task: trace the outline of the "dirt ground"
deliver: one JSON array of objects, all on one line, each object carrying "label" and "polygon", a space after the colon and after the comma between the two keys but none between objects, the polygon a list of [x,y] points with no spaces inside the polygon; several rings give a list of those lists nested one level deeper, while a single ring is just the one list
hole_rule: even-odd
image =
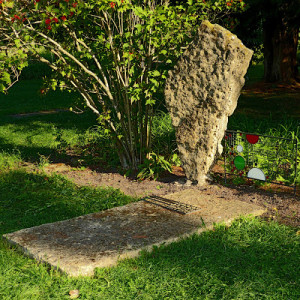
[{"label": "dirt ground", "polygon": [[78,185],[103,186],[107,186],[119,189],[126,194],[131,196],[142,197],[149,195],[157,195],[161,196],[187,189],[199,189],[211,197],[233,199],[255,204],[267,209],[267,211],[262,217],[267,220],[275,220],[280,223],[296,227],[300,226],[300,190],[297,191],[297,196],[293,195],[293,189],[285,188],[272,187],[273,192],[266,191],[263,187],[257,188],[253,186],[245,185],[236,186],[228,184],[225,186],[221,171],[218,167],[213,168],[212,177],[216,178],[208,185],[204,187],[194,186],[187,180],[181,167],[173,167],[173,174],[165,176],[157,181],[153,181],[147,180],[143,181],[139,181],[127,178],[114,171],[94,170],[89,169],[81,170],[74,169],[62,163],[51,164],[43,169],[48,173],[54,172],[65,176]]}]

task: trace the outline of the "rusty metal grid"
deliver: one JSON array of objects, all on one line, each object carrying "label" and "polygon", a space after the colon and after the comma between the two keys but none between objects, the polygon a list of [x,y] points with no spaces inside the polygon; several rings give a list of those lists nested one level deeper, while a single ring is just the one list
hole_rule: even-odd
[{"label": "rusty metal grid", "polygon": [[184,215],[192,213],[199,212],[201,209],[199,207],[188,204],[173,200],[154,195],[153,195],[146,197],[142,199],[147,202],[164,208],[178,213]]}]

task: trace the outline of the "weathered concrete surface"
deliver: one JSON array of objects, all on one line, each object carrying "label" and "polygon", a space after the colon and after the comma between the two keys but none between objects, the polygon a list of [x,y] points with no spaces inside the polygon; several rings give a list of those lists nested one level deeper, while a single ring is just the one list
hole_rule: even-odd
[{"label": "weathered concrete surface", "polygon": [[227,126],[228,118],[235,110],[240,92],[244,84],[244,79],[253,51],[245,47],[237,37],[221,26],[204,21],[199,28],[194,40],[182,56],[173,70],[169,72],[165,90],[166,103],[168,107],[176,133],[176,138],[181,161],[187,178],[193,181],[198,181],[199,186],[207,182],[207,174],[212,166],[217,152],[222,153],[221,141]]},{"label": "weathered concrete surface", "polygon": [[[200,207],[200,212],[184,215],[141,201],[101,212],[87,215],[68,220],[39,226],[4,235],[8,242],[19,245],[26,254],[37,260],[46,262],[72,276],[85,275],[93,275],[94,268],[111,266],[117,263],[119,259],[137,256],[142,249],[151,249],[153,245],[158,245],[162,243],[169,243],[185,236],[211,228],[214,223],[221,222],[230,223],[236,216],[248,214],[259,215],[265,211],[259,206],[236,200],[226,200],[222,198],[217,198],[195,189],[191,189],[164,196],[164,198],[179,201]],[[206,226],[203,227],[203,220]]]}]

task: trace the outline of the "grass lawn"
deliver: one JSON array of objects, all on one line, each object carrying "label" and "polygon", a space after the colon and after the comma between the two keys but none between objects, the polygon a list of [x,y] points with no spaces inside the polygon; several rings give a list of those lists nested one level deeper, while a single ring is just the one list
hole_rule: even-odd
[{"label": "grass lawn", "polygon": [[[122,261],[117,267],[97,270],[92,278],[70,278],[57,272],[22,255],[13,247],[8,246],[4,241],[0,242],[0,299],[68,299],[68,291],[75,289],[80,290],[81,299],[299,299],[300,280],[299,275],[299,236],[296,229],[274,223],[267,223],[261,220],[252,218],[237,219],[231,227],[219,225],[212,231],[197,235],[173,244],[154,249],[149,253],[143,253],[140,258]],[[39,174],[29,174],[21,170],[1,172],[0,183],[0,234],[10,232],[27,227],[65,219],[127,203],[136,199],[125,196],[113,189],[94,189],[85,187],[79,188],[62,177]]]},{"label": "grass lawn", "polygon": [[[69,299],[68,292],[75,289],[80,290],[80,299],[300,299],[300,264],[299,231],[294,228],[253,218],[243,218],[234,222],[231,227],[219,225],[213,230],[189,238],[167,246],[162,246],[149,253],[144,252],[139,258],[122,261],[117,267],[97,270],[95,276],[90,278],[71,278],[23,256],[19,251],[0,240],[0,299]],[[40,97],[38,93],[40,81],[33,78],[22,81],[16,85],[8,96],[0,96],[0,235],[24,228],[66,219],[129,203],[138,199],[129,197],[114,189],[79,187],[59,175],[46,175],[42,171],[30,172],[22,168],[23,162],[31,162],[41,166],[49,161],[70,161],[75,158],[76,162],[84,165],[95,164],[107,160],[116,165],[115,156],[111,150],[111,143],[102,130],[94,126],[96,122],[95,117],[89,113],[78,115],[66,111],[47,115],[37,115],[22,117],[11,116],[16,114],[58,109],[67,109],[76,95],[59,92],[51,93],[45,97]],[[286,113],[284,118],[275,113],[275,107],[271,115],[263,104],[259,114],[252,113],[259,105],[259,101],[266,101],[266,95],[254,94],[246,91],[242,96],[236,112],[229,120],[230,128],[264,133],[275,128],[283,133],[288,134],[297,127],[297,119],[288,117],[290,109],[293,116],[298,116],[299,111],[292,105],[283,106]],[[174,150],[174,134],[168,116],[163,114],[156,119],[154,128],[157,150],[163,149],[168,152]],[[260,76],[259,70],[251,69],[249,75],[251,80]],[[288,96],[285,92],[282,97],[297,97],[294,93]],[[255,107],[253,101],[258,101]]]}]

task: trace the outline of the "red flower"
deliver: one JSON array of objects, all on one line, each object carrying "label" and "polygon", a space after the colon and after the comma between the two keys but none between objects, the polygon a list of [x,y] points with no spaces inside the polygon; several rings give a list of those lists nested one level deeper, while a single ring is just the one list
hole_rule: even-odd
[{"label": "red flower", "polygon": [[67,19],[67,17],[66,16],[62,16],[61,19],[62,21],[66,21]]},{"label": "red flower", "polygon": [[20,20],[20,17],[18,15],[14,15],[14,18]]},{"label": "red flower", "polygon": [[231,6],[231,3],[229,2],[226,3],[227,6]]},{"label": "red flower", "polygon": [[45,22],[46,25],[48,25],[52,22],[51,21],[50,19],[46,19]]},{"label": "red flower", "polygon": [[40,0],[35,0],[36,2],[40,2]]},{"label": "red flower", "polygon": [[78,4],[77,2],[76,2],[72,4],[72,5],[75,9]]},{"label": "red flower", "polygon": [[72,17],[74,14],[74,12],[70,12],[70,15],[68,16]]},{"label": "red flower", "polygon": [[23,18],[22,22],[24,23],[27,19],[28,18]]},{"label": "red flower", "polygon": [[15,20],[14,16],[13,18],[12,16],[11,21],[14,22]]},{"label": "red flower", "polygon": [[58,23],[58,21],[59,21],[56,17],[52,19],[53,22]]},{"label": "red flower", "polygon": [[51,30],[52,28],[49,24],[47,27],[48,30]]},{"label": "red flower", "polygon": [[114,8],[116,4],[113,2],[111,2],[110,5],[111,8]]}]

